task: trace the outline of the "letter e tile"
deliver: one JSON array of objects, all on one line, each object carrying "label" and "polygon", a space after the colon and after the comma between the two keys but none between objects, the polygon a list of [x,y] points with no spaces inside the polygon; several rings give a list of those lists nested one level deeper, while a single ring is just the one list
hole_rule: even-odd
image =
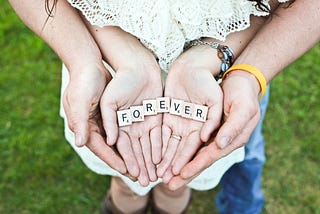
[{"label": "letter e tile", "polygon": [[157,103],[157,113],[165,113],[170,111],[170,98],[168,97],[160,97],[156,99]]},{"label": "letter e tile", "polygon": [[194,104],[192,103],[187,102],[183,102],[182,114],[180,115],[183,117],[192,119],[193,118],[194,108]]}]

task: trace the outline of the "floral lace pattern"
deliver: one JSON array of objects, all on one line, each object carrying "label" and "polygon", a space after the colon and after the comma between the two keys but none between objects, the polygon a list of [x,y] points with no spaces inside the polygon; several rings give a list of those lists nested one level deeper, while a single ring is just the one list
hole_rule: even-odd
[{"label": "floral lace pattern", "polygon": [[[110,25],[117,26],[137,37],[148,48],[158,57],[160,66],[163,70],[167,71],[174,59],[180,55],[183,50],[185,44],[190,41],[202,37],[211,37],[223,41],[225,40],[227,35],[233,32],[244,30],[250,26],[250,15],[263,16],[269,15],[267,13],[256,9],[256,3],[251,1],[243,0],[182,0],[178,1],[172,0],[78,0],[68,0],[71,5],[81,11],[90,23],[101,27]],[[279,0],[279,2],[284,2],[288,0]],[[268,0],[263,1],[268,5]]]}]

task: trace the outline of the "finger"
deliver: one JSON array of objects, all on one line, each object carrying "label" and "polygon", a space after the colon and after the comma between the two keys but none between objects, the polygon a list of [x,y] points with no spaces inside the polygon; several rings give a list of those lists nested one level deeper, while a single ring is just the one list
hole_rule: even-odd
[{"label": "finger", "polygon": [[163,157],[167,149],[169,140],[172,132],[170,128],[168,126],[164,125],[162,127],[162,144],[163,142],[162,149],[162,157]]},{"label": "finger", "polygon": [[222,156],[221,153],[221,149],[218,148],[215,142],[211,142],[208,146],[203,147],[189,163],[188,163],[181,169],[180,174],[183,179],[188,179],[192,177],[201,172],[208,167]]},{"label": "finger", "polygon": [[89,139],[86,145],[91,151],[103,161],[111,167],[122,174],[125,174],[127,171],[127,169],[124,162],[116,153],[110,146],[106,145],[104,140],[101,135],[96,132],[91,132],[89,136]]},{"label": "finger", "polygon": [[209,139],[214,130],[216,130],[220,124],[221,122],[221,117],[223,108],[222,106],[222,102],[218,103],[216,103],[210,107],[209,106],[207,119],[201,129],[200,135],[201,139],[203,142],[207,142]]},{"label": "finger", "polygon": [[183,146],[179,145],[179,149],[180,147],[182,148],[181,151],[178,151],[173,161],[172,168],[172,172],[175,176],[176,175],[180,174],[180,170],[182,169],[184,165],[188,163],[197,151],[202,143],[200,139],[199,133],[200,132],[196,131],[191,133],[190,134],[186,140],[186,142]]},{"label": "finger", "polygon": [[100,102],[101,114],[103,121],[103,125],[106,133],[107,139],[107,141],[106,139],[108,145],[113,145],[117,142],[118,132],[119,127],[118,126],[117,117],[116,113],[118,109],[117,105],[106,100],[105,96],[106,97],[108,93],[104,92]]},{"label": "finger", "polygon": [[251,134],[253,130],[256,125],[256,121],[258,117],[259,119],[259,114],[258,114],[246,125],[248,126],[244,127],[243,132],[234,139],[228,146],[223,149],[219,148],[219,147],[216,142],[217,141],[210,142],[208,146],[203,147],[197,154],[194,159],[183,167],[180,174],[182,178],[186,179],[192,177],[197,174],[198,174],[207,168],[219,159],[229,154],[235,150],[236,149],[242,146],[248,141]]},{"label": "finger", "polygon": [[128,173],[127,173],[123,175],[129,178],[129,179],[135,182],[138,180],[137,177],[134,177],[132,176]]},{"label": "finger", "polygon": [[139,176],[139,166],[135,156],[132,148],[130,139],[126,133],[122,131],[120,131],[118,141],[116,145],[117,145],[118,152],[119,152],[125,163],[129,174],[133,177],[135,177],[135,178]]},{"label": "finger", "polygon": [[88,125],[90,106],[90,101],[87,97],[81,96],[77,96],[77,94],[73,94],[68,93],[69,89],[68,90],[69,86],[68,87],[64,93],[63,98],[63,104],[67,119],[69,128],[74,132],[75,136],[75,142],[76,146],[80,147],[84,145],[85,145],[88,140],[89,134],[89,123]]},{"label": "finger", "polygon": [[143,155],[141,147],[139,140],[135,138],[131,138],[131,140],[133,151],[139,167],[139,173],[140,171],[138,178],[139,183],[143,186],[147,186],[149,183],[149,179]]},{"label": "finger", "polygon": [[169,166],[170,166],[174,156],[178,147],[179,143],[183,143],[184,139],[183,137],[181,140],[181,142],[178,140],[174,138],[170,137],[169,140],[167,149],[161,162],[160,163],[158,168],[157,169],[157,173],[158,177],[162,177]]},{"label": "finger", "polygon": [[146,168],[149,176],[150,181],[156,181],[157,179],[155,168],[155,166],[153,163],[151,156],[151,151],[150,146],[151,148],[149,136],[147,135],[143,135],[140,139],[141,146],[144,159]]},{"label": "finger", "polygon": [[172,177],[174,176],[172,172],[172,168],[170,165],[169,167],[164,174],[162,180],[163,178],[163,183],[168,184]]},{"label": "finger", "polygon": [[199,175],[200,173],[192,177],[185,179],[178,175],[179,176],[175,176],[169,181],[168,186],[171,191],[174,191],[180,188],[185,185],[186,185]]},{"label": "finger", "polygon": [[155,164],[159,164],[161,160],[162,152],[162,142],[161,131],[161,127],[158,126],[154,128],[150,131],[150,137],[152,153],[152,162]]},{"label": "finger", "polygon": [[217,145],[222,149],[228,146],[231,142],[234,139],[239,135],[241,134],[243,129],[250,120],[257,114],[258,109],[258,107],[256,111],[250,110],[247,108],[240,108],[238,105],[237,107],[233,107],[230,111],[230,113],[225,122],[221,127],[217,134],[216,139]]}]

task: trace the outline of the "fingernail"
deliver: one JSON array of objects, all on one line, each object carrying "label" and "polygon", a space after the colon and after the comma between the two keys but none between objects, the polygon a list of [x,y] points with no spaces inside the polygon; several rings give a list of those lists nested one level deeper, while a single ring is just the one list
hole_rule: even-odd
[{"label": "fingernail", "polygon": [[170,183],[169,184],[169,188],[171,191],[175,191],[184,185],[183,184],[182,182],[174,181]]},{"label": "fingernail", "polygon": [[83,140],[81,135],[77,133],[75,136],[75,142],[76,146],[80,147],[83,146]]},{"label": "fingernail", "polygon": [[231,142],[231,138],[229,137],[223,136],[225,137],[221,137],[223,138],[218,142],[218,146],[222,149],[223,149],[228,146]]}]

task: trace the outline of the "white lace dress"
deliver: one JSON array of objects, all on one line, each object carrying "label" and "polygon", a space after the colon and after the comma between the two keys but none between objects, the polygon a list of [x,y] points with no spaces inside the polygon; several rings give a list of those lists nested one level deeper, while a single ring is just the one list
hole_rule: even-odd
[{"label": "white lace dress", "polygon": [[[224,41],[227,35],[233,32],[244,30],[250,26],[250,15],[263,16],[269,15],[268,13],[256,10],[256,3],[245,0],[154,0],[68,0],[71,5],[81,11],[90,23],[101,27],[110,25],[117,26],[139,38],[146,47],[153,51],[159,60],[159,64],[163,71],[167,71],[171,63],[182,53],[184,45],[190,41],[202,37],[212,37]],[[137,182],[133,182],[110,168],[86,147],[80,148],[74,146],[74,136],[68,127],[65,119],[65,134],[67,139],[87,166],[96,173],[120,176],[129,186],[133,191],[140,195],[144,195],[155,185],[161,181],[160,179],[146,187],[141,187]],[[192,188],[199,190],[205,190],[210,189],[216,186],[227,169],[235,163],[243,160],[244,156],[244,148],[239,148],[229,155],[217,161],[204,171],[188,185]],[[64,66],[63,70],[62,93],[68,82],[68,72]],[[65,118],[65,113],[61,107],[61,116]],[[279,2],[284,2],[287,0],[279,0]],[[263,1],[268,4],[268,0]]]}]

